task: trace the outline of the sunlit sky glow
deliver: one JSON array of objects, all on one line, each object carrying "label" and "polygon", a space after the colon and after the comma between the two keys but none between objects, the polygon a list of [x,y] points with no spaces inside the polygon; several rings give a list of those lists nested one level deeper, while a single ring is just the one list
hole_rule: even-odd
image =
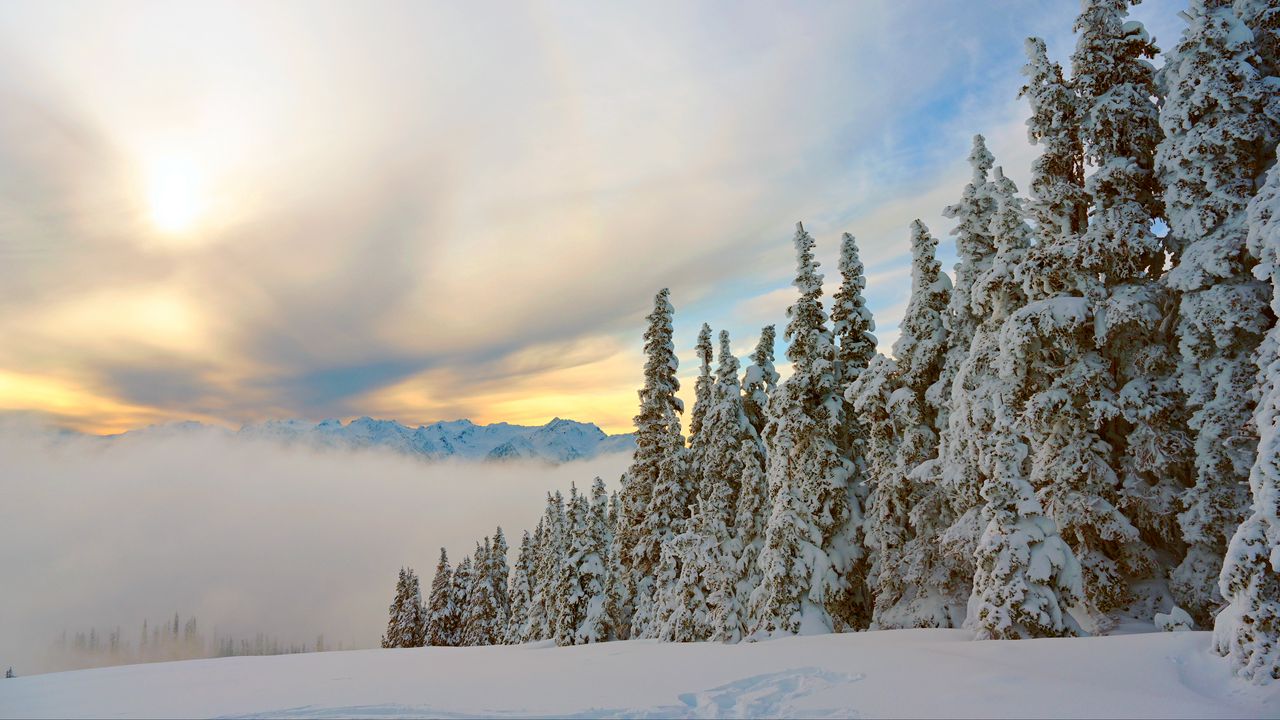
[{"label": "sunlit sky glow", "polygon": [[[442,419],[542,423],[556,415],[594,421],[611,431],[628,431],[640,377],[640,330],[655,289],[672,287],[683,376],[694,372],[691,347],[702,320],[731,331],[737,351],[749,352],[763,323],[780,323],[792,297],[790,236],[796,219],[815,233],[829,284],[840,231],[860,238],[882,350],[892,344],[907,295],[908,222],[919,216],[942,238],[952,228],[940,210],[957,198],[969,172],[964,160],[973,132],[983,132],[1005,171],[1024,188],[1030,159],[1017,92],[1024,36],[1044,35],[1055,58],[1066,62],[1075,3],[1045,0],[1022,2],[660,3],[306,2],[260,3],[0,3],[0,410],[37,413],[65,426],[101,433],[182,418],[232,425],[269,418],[386,417],[414,424]],[[1134,11],[1166,49],[1177,39],[1179,2],[1149,0]]]}]

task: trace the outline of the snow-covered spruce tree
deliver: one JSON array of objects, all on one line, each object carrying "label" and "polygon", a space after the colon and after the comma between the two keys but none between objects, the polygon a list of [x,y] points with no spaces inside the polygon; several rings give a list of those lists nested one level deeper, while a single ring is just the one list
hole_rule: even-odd
[{"label": "snow-covered spruce tree", "polygon": [[462,646],[479,646],[496,644],[500,639],[497,633],[498,608],[492,574],[493,550],[489,537],[485,537],[482,542],[477,542],[473,563],[468,603],[465,610],[462,631]]},{"label": "snow-covered spruce tree", "polygon": [[709,507],[720,514],[715,522],[727,528],[732,527],[743,468],[740,453],[742,441],[759,441],[744,412],[742,392],[738,378],[739,364],[731,349],[729,334],[724,330],[719,335],[719,356],[714,385],[709,396],[707,411],[704,416],[701,445],[702,449],[699,486],[701,499],[713,501]]},{"label": "snow-covered spruce tree", "polygon": [[[868,365],[876,353],[877,340],[873,333],[875,328],[874,319],[862,295],[866,287],[865,270],[860,258],[855,238],[850,233],[843,233],[838,267],[842,281],[832,298],[832,332],[836,342],[836,362],[838,385],[842,392]],[[859,491],[860,477],[863,469],[864,439],[859,436],[860,426],[850,414],[846,413],[839,443],[842,451],[853,462],[855,470],[855,491]]]},{"label": "snow-covered spruce tree", "polygon": [[678,363],[672,341],[672,306],[669,301],[669,290],[658,292],[645,334],[645,382],[640,392],[640,411],[635,418],[637,447],[631,465],[622,480],[624,519],[619,534],[623,556],[632,577],[633,615],[629,622],[629,636],[639,638],[656,636],[654,596],[663,542],[682,531],[688,512],[690,493],[684,443],[679,417],[684,408],[675,393],[679,390]]},{"label": "snow-covered spruce tree", "polygon": [[[911,497],[901,498],[908,482],[905,474],[898,478],[897,452],[900,436],[895,422],[899,416],[891,410],[898,385],[899,370],[895,359],[876,354],[866,369],[844,390],[847,410],[855,415],[866,443],[864,481],[869,487],[866,516],[862,532],[867,553],[861,564],[866,567],[866,587],[873,600],[880,593],[879,580],[882,570],[881,546],[887,543],[898,549],[906,540],[906,525]],[[874,627],[874,604],[872,623]]]},{"label": "snow-covered spruce tree", "polygon": [[[881,373],[890,366],[880,362],[870,376],[866,393],[860,385],[851,386],[862,408],[890,423],[892,455],[877,456],[865,522],[867,542],[875,554],[871,582],[875,595],[872,626],[879,628],[916,627],[950,627],[959,617],[959,610],[939,601],[931,576],[941,564],[938,536],[948,525],[948,505],[942,484],[913,476],[937,453],[936,412],[926,399],[929,389],[937,384],[947,357],[948,339],[944,318],[950,303],[950,283],[936,259],[937,242],[919,220],[912,223],[912,288],[899,339],[894,343],[894,360],[887,387],[881,386]],[[881,393],[869,392],[873,385],[889,391],[882,409],[870,407],[866,401]],[[882,438],[887,430],[875,428],[871,431]]]},{"label": "snow-covered spruce tree", "polygon": [[381,639],[381,647],[386,648],[404,647],[400,644],[402,639],[402,628],[401,623],[404,615],[403,610],[406,602],[407,590],[406,572],[403,566],[399,571],[393,599],[389,607],[389,616],[387,629]]},{"label": "snow-covered spruce tree", "polygon": [[[938,453],[916,470],[920,482],[945,495],[945,506],[925,511],[938,514],[932,522],[950,531],[947,541],[937,548],[948,567],[939,577],[951,575],[972,579],[972,556],[979,528],[976,518],[981,504],[971,451],[965,444],[971,439],[963,423],[953,424],[950,419],[953,403],[964,401],[953,393],[957,376],[970,353],[973,338],[982,320],[972,307],[971,296],[975,280],[991,263],[994,247],[990,226],[995,207],[989,176],[994,160],[982,135],[975,135],[968,159],[973,174],[963,191],[960,201],[944,209],[944,215],[957,221],[952,233],[955,237],[958,261],[955,267],[953,288],[949,307],[943,317],[948,331],[946,356],[937,382],[927,390],[925,399],[936,411],[936,427],[938,431]],[[961,608],[969,593],[966,580],[963,588],[952,588],[953,595],[948,605]]]},{"label": "snow-covered spruce tree", "polygon": [[[749,611],[751,594],[761,583],[762,573],[758,560],[765,543],[767,519],[771,516],[769,487],[766,472],[766,462],[759,441],[752,439],[742,441],[739,447],[738,457],[742,470],[739,482],[740,488],[736,504],[733,530],[734,546],[737,553],[736,568],[737,580],[735,586],[739,619],[745,628],[749,629]],[[727,627],[727,619],[713,620],[713,627],[718,623]]]},{"label": "snow-covered spruce tree", "polygon": [[[854,236],[845,232],[841,239],[839,266],[841,284],[833,295],[832,308],[832,329],[836,344],[837,394],[843,399],[846,388],[864,371],[876,353],[877,340],[873,334],[874,319],[862,296],[867,283]],[[849,491],[858,507],[865,507],[870,487],[867,481],[868,464],[866,458],[868,451],[864,428],[846,403],[842,410],[841,426],[836,440],[840,453],[850,461],[852,467],[848,482]],[[861,552],[862,560],[847,573],[848,583],[837,603],[850,608],[868,606],[866,554]],[[857,545],[864,546],[863,529],[859,524],[836,531],[848,536]],[[857,522],[858,516],[849,515],[850,521]]]},{"label": "snow-covered spruce tree", "polygon": [[[1159,138],[1150,57],[1155,50],[1140,23],[1126,23],[1127,0],[1086,0],[1075,26],[1080,35],[1073,57],[1073,86],[1078,93],[1081,135],[1086,155],[1098,167],[1084,187],[1093,207],[1086,227],[1079,233],[1047,230],[1024,262],[1029,291],[1037,301],[1010,318],[1018,337],[1044,336],[1025,345],[1031,356],[1008,362],[1010,367],[1027,368],[1026,443],[1035,451],[1028,478],[1083,568],[1086,605],[1095,631],[1109,624],[1103,613],[1129,602],[1128,580],[1148,576],[1154,571],[1150,553],[1133,524],[1121,512],[1118,469],[1131,462],[1127,442],[1138,424],[1168,421],[1156,395],[1135,392],[1128,382],[1148,383],[1159,368],[1146,361],[1159,355],[1162,295],[1155,277],[1163,263],[1163,248],[1150,227],[1159,213],[1158,184],[1151,169],[1154,147]],[[1061,218],[1063,196],[1051,198],[1059,206],[1038,208]],[[1054,190],[1069,190],[1070,177],[1052,178],[1067,187]],[[1040,87],[1034,100],[1053,96]],[[1033,191],[1042,192],[1050,188],[1033,182]],[[1038,164],[1036,173],[1055,170]]]},{"label": "snow-covered spruce tree", "polygon": [[[1268,78],[1280,78],[1280,8],[1271,0],[1234,0],[1234,10],[1251,32],[1254,51],[1258,58],[1257,69],[1262,76]],[[1274,126],[1280,123],[1280,94],[1273,90],[1266,111],[1268,117]],[[1270,144],[1274,145],[1277,139],[1273,136],[1270,140]],[[1268,81],[1274,89],[1276,81]],[[1262,155],[1270,160],[1269,152]]]},{"label": "snow-covered spruce tree", "polygon": [[955,375],[947,425],[945,467],[940,474],[951,503],[951,526],[942,532],[937,549],[943,554],[940,566],[926,576],[925,584],[933,588],[943,604],[964,610],[976,570],[973,563],[977,546],[990,520],[983,516],[985,505],[980,492],[986,480],[986,458],[992,450],[994,438],[994,411],[1004,384],[996,368],[1000,354],[999,333],[1006,319],[1026,302],[1019,273],[1031,237],[1013,183],[997,168],[989,191],[995,203],[990,229],[995,252],[984,270],[974,278],[969,291],[971,312],[983,318],[970,343],[970,351]]},{"label": "snow-covered spruce tree", "polygon": [[[1216,618],[1213,643],[1217,652],[1230,658],[1235,673],[1259,683],[1280,678],[1280,323],[1270,329],[1259,350],[1258,363],[1261,395],[1254,416],[1260,437],[1257,458],[1248,479],[1253,500],[1248,515],[1230,540],[1219,582],[1220,591],[1229,604]],[[1252,201],[1248,209],[1249,251],[1260,260],[1257,271],[1272,284],[1271,312],[1280,317],[1280,163],[1271,167],[1267,182]]]},{"label": "snow-covered spruce tree", "polygon": [[731,642],[741,639],[745,630],[738,592],[738,549],[732,531],[743,472],[742,443],[757,443],[742,407],[741,390],[738,384],[738,361],[732,354],[728,332],[721,332],[719,361],[716,378],[702,426],[702,477],[697,505],[684,533],[672,538],[669,547],[665,547],[662,576],[672,576],[672,583],[659,591],[661,626],[659,637],[671,641],[691,641],[709,639]]},{"label": "snow-covered spruce tree", "polygon": [[474,570],[471,556],[464,556],[463,560],[458,564],[453,573],[452,584],[453,607],[455,613],[453,625],[455,629],[454,637],[451,645],[460,646],[465,645],[464,627],[470,613],[471,591],[474,584]]},{"label": "snow-covered spruce tree", "polygon": [[[1156,152],[1176,265],[1167,275],[1167,284],[1182,295],[1177,330],[1181,358],[1179,376],[1191,413],[1190,426],[1195,435],[1195,484],[1181,496],[1185,509],[1178,518],[1187,547],[1185,558],[1174,574],[1172,588],[1178,601],[1203,626],[1219,599],[1214,582],[1229,536],[1247,511],[1247,480],[1256,452],[1256,435],[1250,417],[1256,350],[1272,320],[1266,311],[1267,288],[1251,274],[1255,260],[1246,251],[1246,209],[1264,165],[1256,152],[1268,135],[1265,113],[1269,93],[1255,67],[1259,61],[1244,25],[1225,0],[1194,0],[1185,14],[1188,26],[1160,76],[1167,96],[1159,116],[1165,135]],[[1166,500],[1153,510],[1173,516],[1174,503]]]},{"label": "snow-covered spruce tree", "polygon": [[425,616],[418,577],[411,568],[401,568],[397,583],[395,597],[389,609],[389,618],[387,630],[382,639],[382,648],[400,648],[421,647],[425,642]]},{"label": "snow-covered spruce tree", "polygon": [[1051,520],[1045,516],[1036,495],[1022,473],[1028,450],[1011,412],[1018,403],[1016,386],[1002,388],[993,405],[995,434],[990,452],[983,457],[987,465],[982,491],[987,525],[976,550],[976,569],[966,622],[978,639],[1016,639],[1073,635],[1078,629],[1068,610],[1082,596],[1080,569],[1069,547],[1058,535]]},{"label": "snow-covered spruce tree", "polygon": [[955,238],[957,257],[949,306],[943,316],[947,340],[946,355],[937,380],[927,391],[926,400],[935,410],[941,443],[946,441],[947,416],[950,408],[951,388],[955,376],[968,354],[972,339],[982,319],[974,313],[970,297],[974,281],[988,266],[994,253],[994,243],[990,229],[995,203],[990,191],[989,173],[994,164],[994,158],[986,146],[984,136],[974,135],[968,161],[972,169],[972,178],[963,191],[960,201],[944,209],[944,216],[957,222],[951,233]]},{"label": "snow-covered spruce tree", "polygon": [[588,599],[580,579],[580,567],[589,544],[587,539],[589,510],[586,498],[577,491],[576,484],[572,484],[566,509],[565,542],[565,554],[554,583],[554,593],[557,599],[557,613],[554,637],[556,644],[562,646],[574,644],[578,629],[585,617]]},{"label": "snow-covered spruce tree", "polygon": [[[996,253],[989,268],[976,278],[970,295],[974,310],[985,317],[974,338],[969,356],[957,375],[951,424],[968,437],[966,462],[978,462],[969,477],[981,479],[983,533],[977,543],[972,591],[968,604],[966,624],[978,638],[1007,639],[1072,635],[1080,628],[1068,609],[1083,601],[1082,571],[1069,545],[1062,539],[1028,479],[1028,438],[1053,435],[1045,429],[1046,414],[1021,416],[1022,410],[1063,391],[1064,387],[1046,387],[1058,369],[1051,351],[1046,361],[1040,350],[1065,340],[1065,367],[1101,368],[1095,356],[1080,357],[1087,341],[1086,304],[1082,298],[1058,297],[1028,307],[1019,274],[1035,272],[1036,264],[1026,262],[1031,237],[1013,184],[998,169],[991,193],[997,202],[991,228]],[[1039,173],[1054,172],[1055,163],[1038,163],[1032,186],[1047,194],[1039,207],[1045,218],[1057,217],[1040,226],[1046,245],[1053,246],[1071,231],[1073,212],[1063,198],[1071,195],[1070,177],[1050,178]],[[1090,474],[1087,464],[1077,464],[1078,457],[1063,456],[1070,468]],[[1078,429],[1085,426],[1068,412],[1059,424]],[[1033,66],[1044,48],[1029,42]],[[1054,282],[1031,276],[1028,283],[1036,288]],[[1055,164],[1059,170],[1072,167],[1070,163]]]},{"label": "snow-covered spruce tree", "polygon": [[[763,540],[764,503],[768,500],[762,472],[765,460],[763,448],[745,413],[742,390],[738,380],[739,362],[732,352],[729,334],[722,330],[719,337],[719,360],[711,407],[705,419],[704,430],[707,434],[703,463],[703,503],[698,525],[708,547],[701,578],[711,613],[711,639],[734,643],[746,633],[746,594],[739,592]],[[746,519],[744,527],[738,528],[740,513],[747,507],[758,516]],[[744,563],[745,544],[752,544],[752,563]],[[751,495],[744,506],[741,500],[745,492]]]},{"label": "snow-covered spruce tree", "polygon": [[615,637],[608,611],[608,559],[609,531],[608,527],[609,497],[601,478],[596,477],[592,485],[589,505],[586,509],[585,527],[583,531],[575,533],[571,554],[577,561],[579,586],[586,602],[582,618],[577,627],[574,644],[582,644],[606,641]]},{"label": "snow-covered spruce tree", "polygon": [[527,615],[524,627],[520,628],[519,643],[529,642],[545,638],[548,625],[546,604],[544,604],[545,586],[543,573],[544,567],[544,555],[546,548],[546,519],[544,514],[535,527],[530,540],[530,553],[528,563],[529,600],[527,606]]},{"label": "snow-covered spruce tree", "polygon": [[762,437],[768,418],[768,404],[777,385],[779,377],[774,365],[774,347],[776,336],[775,326],[769,325],[763,328],[757,345],[751,357],[753,363],[747,367],[742,380],[744,410],[750,423],[758,435]]},{"label": "snow-covered spruce tree", "polygon": [[[1116,108],[1100,108],[1101,89],[1116,84],[1114,73],[1125,69],[1134,75],[1151,69],[1140,56],[1116,59],[1114,34],[1143,43],[1140,28],[1130,36],[1121,20],[1125,4],[1087,2],[1077,26],[1083,33],[1074,58],[1085,100],[1078,103],[1058,66],[1048,60],[1042,40],[1028,39],[1025,95],[1030,101],[1029,138],[1042,147],[1042,155],[1033,163],[1030,213],[1036,222],[1037,242],[1021,256],[1019,272],[1029,303],[1010,314],[994,347],[974,348],[971,359],[974,373],[995,364],[1014,389],[977,380],[977,396],[966,393],[975,432],[1005,415],[1023,445],[1035,451],[1019,471],[1029,480],[1047,517],[1051,518],[1083,568],[1085,598],[1090,630],[1099,630],[1109,623],[1101,613],[1127,600],[1126,578],[1113,558],[1142,558],[1125,546],[1139,541],[1137,529],[1115,508],[1119,498],[1115,448],[1102,438],[1103,423],[1114,423],[1119,413],[1111,361],[1096,350],[1094,307],[1109,296],[1103,281],[1129,280],[1146,269],[1140,248],[1160,249],[1148,236],[1150,216],[1141,203],[1119,202],[1137,226],[1128,228],[1140,250],[1125,253],[1128,237],[1118,230],[1109,237],[1099,216],[1109,213],[1114,222],[1116,201],[1095,197],[1094,224],[1085,224],[1088,194],[1083,184],[1083,139],[1095,141],[1105,127],[1116,127]],[[1088,190],[1100,190],[1099,178],[1151,174],[1136,163],[1119,157],[1104,175],[1095,175]],[[980,468],[993,466],[978,452],[979,472],[963,481],[995,482]],[[1121,87],[1114,96],[1117,103],[1150,102]],[[1104,146],[1094,145],[1094,158],[1103,157]]]},{"label": "snow-covered spruce tree", "polygon": [[[1082,107],[1082,134],[1087,158],[1098,167],[1085,183],[1093,205],[1089,223],[1079,242],[1082,263],[1103,282],[1094,301],[1095,338],[1104,358],[1111,364],[1118,411],[1111,414],[1102,427],[1102,436],[1114,449],[1113,465],[1121,483],[1118,505],[1146,530],[1145,542],[1176,549],[1180,544],[1168,521],[1171,497],[1186,475],[1190,444],[1175,363],[1175,341],[1170,332],[1176,299],[1159,280],[1167,250],[1151,229],[1152,221],[1163,214],[1163,192],[1154,168],[1155,152],[1162,135],[1158,120],[1155,74],[1148,60],[1157,52],[1140,23],[1126,22],[1128,1],[1101,0],[1087,3],[1075,26],[1081,34],[1073,60],[1074,82]],[[1139,543],[1128,543],[1120,563],[1128,574],[1149,575],[1157,568]],[[1097,600],[1090,581],[1086,591]]]},{"label": "snow-covered spruce tree", "polygon": [[606,614],[613,637],[617,639],[627,639],[628,625],[631,614],[632,591],[631,587],[632,575],[625,566],[621,545],[616,531],[622,516],[620,495],[615,491],[610,498],[609,514],[608,559],[608,571],[606,575]]},{"label": "snow-covered spruce tree", "polygon": [[533,629],[531,639],[537,640],[557,638],[558,626],[563,598],[559,593],[558,585],[561,574],[561,568],[567,555],[566,516],[563,496],[558,490],[548,494],[546,505],[541,523],[542,530],[533,585],[534,589],[533,615],[537,623]]},{"label": "snow-covered spruce tree", "polygon": [[512,610],[510,592],[510,569],[508,563],[509,547],[502,529],[499,525],[495,530],[489,558],[489,578],[492,585],[495,607],[494,621],[492,628],[492,644],[500,644],[504,642]]},{"label": "snow-covered spruce tree", "polygon": [[795,238],[799,298],[788,310],[788,354],[794,374],[778,388],[770,402],[770,419],[765,431],[772,510],[764,548],[758,560],[763,582],[751,598],[752,636],[825,632],[848,627],[866,627],[866,608],[838,602],[847,595],[849,570],[862,558],[856,538],[839,532],[861,522],[861,509],[847,487],[852,464],[840,455],[836,442],[842,423],[842,403],[836,388],[833,342],[821,302],[822,279],[813,256],[814,239],[798,223]]},{"label": "snow-covered spruce tree", "polygon": [[690,464],[695,468],[701,466],[703,451],[703,441],[701,435],[704,420],[712,401],[711,395],[715,380],[712,370],[713,350],[711,338],[712,330],[708,323],[702,323],[695,345],[695,351],[699,364],[699,373],[695,383],[695,400],[690,416],[688,441],[689,445]]},{"label": "snow-covered spruce tree", "polygon": [[529,532],[524,530],[513,569],[509,592],[510,610],[505,636],[505,644],[518,644],[524,642],[527,635],[532,599],[531,572],[533,560],[532,540]]},{"label": "snow-covered spruce tree", "polygon": [[456,617],[456,611],[453,605],[452,581],[453,573],[450,567],[446,550],[442,547],[429,595],[426,617],[426,633],[425,644],[433,646],[450,646],[456,637],[456,629],[453,624]]}]

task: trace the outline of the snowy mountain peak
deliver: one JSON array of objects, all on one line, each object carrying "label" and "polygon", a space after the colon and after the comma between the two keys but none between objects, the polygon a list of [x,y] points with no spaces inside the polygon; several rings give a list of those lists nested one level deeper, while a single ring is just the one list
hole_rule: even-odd
[{"label": "snowy mountain peak", "polygon": [[330,419],[314,424],[296,420],[271,421],[243,426],[237,436],[336,448],[383,448],[428,459],[461,458],[483,460],[537,459],[556,463],[588,458],[607,453],[631,451],[635,443],[630,434],[608,435],[596,425],[556,417],[543,426],[524,426],[501,423],[480,425],[466,419],[439,422],[412,428],[392,420],[379,420],[364,416],[343,424],[340,420]]}]

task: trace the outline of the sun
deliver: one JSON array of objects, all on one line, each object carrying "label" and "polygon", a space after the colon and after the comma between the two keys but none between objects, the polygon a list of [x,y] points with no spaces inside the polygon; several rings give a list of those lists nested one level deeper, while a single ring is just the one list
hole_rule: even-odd
[{"label": "sun", "polygon": [[151,221],[156,229],[163,233],[175,235],[191,231],[203,210],[198,170],[195,164],[183,158],[169,157],[154,164],[148,174],[148,199]]}]

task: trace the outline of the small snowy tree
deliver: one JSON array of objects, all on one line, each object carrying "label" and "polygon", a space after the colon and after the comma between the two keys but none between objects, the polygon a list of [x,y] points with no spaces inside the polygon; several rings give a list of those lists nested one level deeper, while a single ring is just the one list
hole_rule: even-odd
[{"label": "small snowy tree", "polygon": [[462,646],[479,646],[496,644],[499,640],[497,633],[498,608],[492,573],[492,548],[489,537],[485,537],[482,542],[476,544],[467,605],[463,616],[462,637]]},{"label": "small snowy tree", "polygon": [[567,518],[562,494],[558,490],[548,494],[541,524],[542,531],[538,548],[533,588],[533,625],[530,640],[556,639],[563,598],[559,593],[558,585],[567,553]]},{"label": "small snowy tree", "polygon": [[532,540],[529,532],[525,531],[522,535],[521,542],[513,570],[509,593],[510,608],[505,639],[506,644],[520,644],[527,638],[532,598],[531,573],[533,562]]},{"label": "small snowy tree", "polygon": [[704,322],[700,329],[695,346],[695,353],[699,363],[699,373],[695,383],[695,401],[690,417],[688,438],[691,450],[691,462],[695,467],[700,464],[702,453],[701,449],[702,443],[701,432],[704,418],[712,402],[711,395],[715,380],[712,372],[713,350],[711,338],[713,329]]},{"label": "small snowy tree", "polygon": [[585,508],[584,528],[576,534],[571,556],[576,558],[578,582],[585,601],[582,617],[577,627],[574,644],[582,644],[606,641],[615,637],[608,608],[608,555],[609,533],[608,527],[609,497],[601,478],[597,477],[593,481],[589,506]]},{"label": "small snowy tree", "polygon": [[453,574],[449,564],[446,550],[442,546],[439,559],[429,594],[426,621],[426,644],[433,646],[447,646],[452,644],[456,636],[456,629],[453,624],[457,614],[453,604],[452,582]]},{"label": "small snowy tree", "polygon": [[406,648],[423,646],[425,639],[424,611],[418,578],[412,569],[401,568],[398,579],[395,597],[389,609],[390,615],[387,630],[382,639],[382,648]]},{"label": "small snowy tree", "polygon": [[466,621],[470,614],[471,592],[474,581],[473,564],[470,556],[465,556],[454,570],[452,586],[453,607],[455,612],[453,624],[455,635],[450,645],[461,646],[466,645],[464,630]]},{"label": "small snowy tree", "polygon": [[[1214,646],[1217,652],[1230,658],[1235,673],[1259,683],[1280,678],[1280,323],[1269,330],[1258,355],[1260,394],[1254,417],[1260,436],[1257,458],[1248,479],[1253,501],[1248,514],[1230,540],[1218,586],[1228,605],[1217,617],[1214,629]],[[1249,250],[1258,259],[1257,274],[1269,280],[1272,287],[1271,310],[1280,317],[1280,164],[1273,165],[1267,181],[1248,208]]]},{"label": "small snowy tree", "polygon": [[[736,505],[733,531],[734,547],[737,553],[736,566],[737,579],[735,585],[738,617],[744,628],[748,629],[751,593],[760,585],[762,577],[759,556],[765,544],[767,520],[771,515],[769,486],[765,471],[766,464],[765,457],[758,442],[753,440],[742,440],[739,449],[738,458],[742,468],[739,484],[740,488]],[[718,623],[728,626],[727,616]]]},{"label": "small snowy tree", "polygon": [[1031,486],[1022,475],[1028,450],[1009,415],[1009,408],[1016,405],[1016,400],[1006,394],[995,403],[995,441],[986,459],[988,466],[982,490],[987,525],[976,552],[976,570],[968,612],[969,624],[978,639],[1015,639],[1075,635],[1077,628],[1068,610],[1081,597],[1080,570],[1070,549],[1058,535],[1052,522],[1045,516]]},{"label": "small snowy tree", "polygon": [[577,491],[576,485],[572,484],[566,509],[565,554],[554,583],[558,607],[554,638],[558,645],[573,645],[585,615],[589,598],[584,590],[580,575],[581,565],[589,547],[588,533],[589,511],[586,498]]},{"label": "small snowy tree", "polygon": [[491,632],[492,644],[500,644],[504,642],[512,611],[510,593],[510,571],[508,560],[509,547],[501,526],[495,528],[489,559],[488,573],[494,598],[495,610]]},{"label": "small snowy tree", "polygon": [[747,367],[742,380],[744,410],[750,423],[758,435],[762,437],[768,417],[768,405],[780,377],[774,366],[774,346],[777,332],[772,324],[763,328],[757,345],[751,357],[753,363]]}]

